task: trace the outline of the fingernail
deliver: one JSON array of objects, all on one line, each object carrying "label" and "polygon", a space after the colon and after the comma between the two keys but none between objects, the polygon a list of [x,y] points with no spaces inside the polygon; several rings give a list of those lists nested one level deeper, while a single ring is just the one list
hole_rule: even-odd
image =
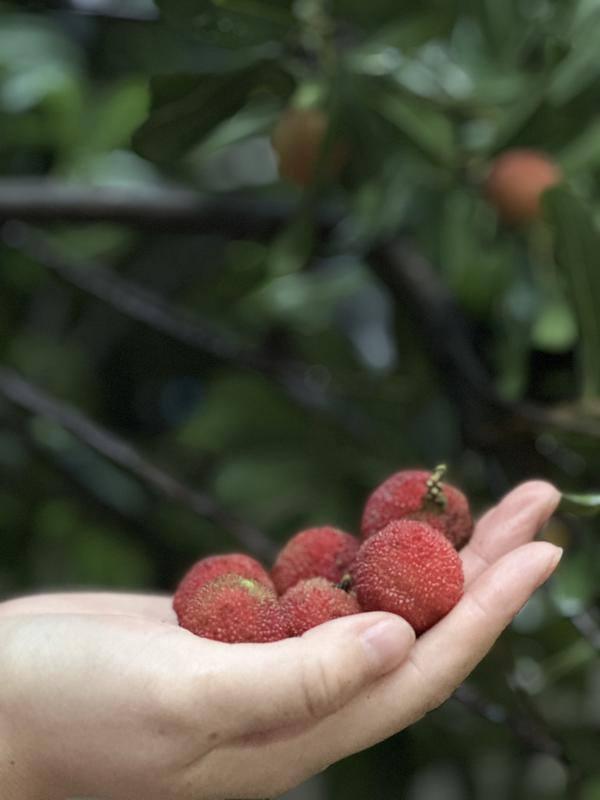
[{"label": "fingernail", "polygon": [[373,665],[375,671],[385,673],[399,664],[405,658],[410,647],[415,639],[414,631],[407,623],[399,618],[382,620],[365,630],[360,637],[366,652]]},{"label": "fingernail", "polygon": [[552,574],[556,568],[562,557],[563,553],[563,548],[559,547],[555,545],[551,545],[554,552],[552,552],[548,561],[548,565],[546,570],[541,581],[540,580],[540,585],[546,581]]},{"label": "fingernail", "polygon": [[562,557],[564,552],[563,548],[555,545],[553,545],[555,551],[552,556],[550,560],[549,570],[549,574],[554,570],[560,561]]}]

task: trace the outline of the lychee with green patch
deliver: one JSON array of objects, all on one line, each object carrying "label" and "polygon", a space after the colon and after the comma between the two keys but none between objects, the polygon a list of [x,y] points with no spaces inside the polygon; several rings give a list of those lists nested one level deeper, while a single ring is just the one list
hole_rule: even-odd
[{"label": "lychee with green patch", "polygon": [[274,589],[272,581],[264,567],[256,560],[245,554],[234,553],[206,557],[196,562],[187,572],[179,583],[173,599],[173,608],[177,614],[186,605],[188,598],[205,584],[223,575],[230,573],[255,580],[269,588]]},{"label": "lychee with green patch", "polygon": [[273,589],[256,580],[233,574],[225,574],[203,585],[189,596],[180,606],[177,614],[180,626],[199,636],[223,642],[235,643],[252,642],[256,643],[276,641],[287,637],[286,621],[280,606],[279,599]]}]

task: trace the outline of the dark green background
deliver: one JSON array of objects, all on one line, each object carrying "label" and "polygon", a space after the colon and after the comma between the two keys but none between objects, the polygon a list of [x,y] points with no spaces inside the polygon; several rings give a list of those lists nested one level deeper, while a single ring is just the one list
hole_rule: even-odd
[{"label": "dark green background", "polygon": [[[203,554],[240,548],[229,513],[262,531],[275,546],[303,526],[326,521],[356,531],[364,498],[378,481],[397,468],[448,462],[451,480],[466,488],[478,513],[520,480],[544,476],[565,491],[592,492],[600,487],[600,96],[600,2],[593,0],[482,0],[413,2],[326,0],[160,0],[158,9],[146,0],[0,3],[0,361],[57,400],[84,413],[216,503],[210,520],[153,490],[141,476],[93,450],[51,413],[35,413],[7,397],[7,372],[0,374],[0,591],[3,596],[68,586],[170,591],[187,565]],[[600,800],[600,687],[598,601],[599,525],[593,518],[561,514],[544,535],[568,549],[555,579],[531,601],[470,681],[471,703],[450,702],[407,731],[332,768],[301,795],[312,800],[559,799]],[[319,102],[331,110],[332,136],[343,136],[352,155],[340,180],[302,192],[279,183],[268,135],[282,108],[293,102]],[[493,155],[511,146],[535,147],[551,154],[564,169],[566,185],[546,195],[543,220],[523,230],[505,228],[482,198],[481,184]],[[75,223],[52,193],[62,185],[103,187],[116,204],[122,192],[164,203],[165,216],[145,226],[143,205],[133,225],[105,219]],[[138,301],[147,310],[161,297],[178,316],[187,313],[207,338],[190,346],[134,318],[130,302],[138,286],[154,293]],[[221,207],[213,222],[172,220],[168,212],[178,185]],[[112,303],[91,295],[88,279],[100,265],[135,286],[113,285]],[[30,197],[46,207],[46,223],[26,208],[10,213],[15,181],[31,178]],[[14,216],[32,225],[18,229]]]}]

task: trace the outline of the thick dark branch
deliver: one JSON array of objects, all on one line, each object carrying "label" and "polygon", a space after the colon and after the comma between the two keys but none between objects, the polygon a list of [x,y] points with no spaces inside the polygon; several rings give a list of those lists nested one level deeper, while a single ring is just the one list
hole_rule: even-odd
[{"label": "thick dark branch", "polygon": [[188,508],[200,516],[210,520],[229,532],[247,551],[262,557],[271,557],[274,549],[272,542],[258,529],[228,513],[208,493],[196,491],[144,457],[132,446],[112,433],[93,422],[76,409],[51,397],[10,369],[0,368],[0,394],[12,403],[32,414],[39,415],[51,420],[71,433],[82,442],[111,461],[129,472],[155,493]]},{"label": "thick dark branch", "polygon": [[[297,209],[297,204],[284,201],[238,195],[204,198],[195,191],[176,188],[119,189],[71,185],[48,180],[22,179],[13,181],[0,180],[0,221],[17,219],[28,222],[71,222],[75,223],[98,222],[110,222],[153,231],[177,231],[224,235],[228,238],[243,238],[268,239],[281,229],[289,220]],[[322,210],[318,214],[321,233],[326,236],[339,221],[339,212]]]}]

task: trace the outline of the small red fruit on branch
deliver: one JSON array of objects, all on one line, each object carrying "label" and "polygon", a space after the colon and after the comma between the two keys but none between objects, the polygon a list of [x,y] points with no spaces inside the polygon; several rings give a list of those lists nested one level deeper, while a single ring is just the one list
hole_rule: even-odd
[{"label": "small red fruit on branch", "polygon": [[418,635],[430,628],[454,607],[462,595],[464,582],[461,559],[449,540],[426,523],[412,520],[398,520],[391,522],[382,530],[364,542],[351,569],[353,585],[360,607],[365,611],[380,610],[398,614],[408,621]]},{"label": "small red fruit on branch", "polygon": [[271,141],[278,160],[278,167],[281,178],[301,188],[310,185],[316,177],[317,169],[322,156],[324,161],[323,170],[326,177],[333,178],[339,174],[347,158],[347,148],[337,141],[333,143],[326,153],[322,152],[325,144],[329,123],[328,115],[316,108],[296,108],[292,107],[283,112],[273,131]]},{"label": "small red fruit on branch", "polygon": [[563,176],[560,167],[548,156],[536,150],[522,149],[513,149],[505,152],[497,157],[492,164],[485,183],[485,193],[488,200],[503,220],[509,224],[528,223],[539,217],[541,196],[546,189],[561,182]]},{"label": "small red fruit on branch", "polygon": [[471,536],[473,525],[468,502],[464,494],[455,487],[441,482],[446,470],[445,465],[441,465],[431,472],[414,470],[397,472],[378,486],[368,499],[364,509],[361,525],[363,536],[367,538],[377,533],[393,520],[404,519],[421,520],[442,533],[457,548],[461,547]]}]

